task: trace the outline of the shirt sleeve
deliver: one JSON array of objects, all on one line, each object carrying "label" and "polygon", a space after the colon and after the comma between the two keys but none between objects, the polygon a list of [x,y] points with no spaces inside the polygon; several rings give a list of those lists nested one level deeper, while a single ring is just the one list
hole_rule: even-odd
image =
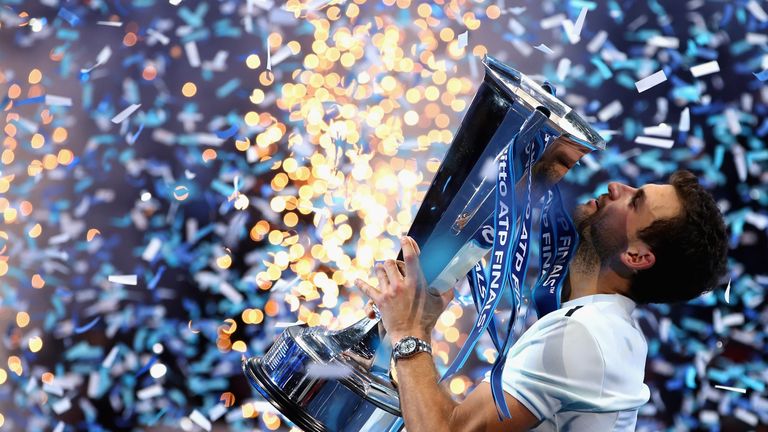
[{"label": "shirt sleeve", "polygon": [[504,391],[512,396],[525,406],[540,420],[552,417],[560,410],[587,410],[597,404],[602,392],[605,367],[599,346],[591,333],[582,323],[566,317],[521,338],[511,349],[502,373],[502,384]]}]

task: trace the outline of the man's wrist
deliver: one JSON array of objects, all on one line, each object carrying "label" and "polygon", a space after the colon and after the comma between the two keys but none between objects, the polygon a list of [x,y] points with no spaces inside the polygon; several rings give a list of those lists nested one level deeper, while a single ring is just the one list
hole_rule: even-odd
[{"label": "man's wrist", "polygon": [[431,345],[431,332],[427,332],[424,330],[415,330],[415,329],[411,331],[398,331],[389,333],[390,337],[391,343],[393,347],[402,339],[409,336],[417,338],[423,340]]}]

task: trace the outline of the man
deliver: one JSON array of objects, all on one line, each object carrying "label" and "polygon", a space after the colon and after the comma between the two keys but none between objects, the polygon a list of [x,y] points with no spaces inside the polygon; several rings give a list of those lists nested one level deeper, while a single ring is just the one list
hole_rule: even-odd
[{"label": "man", "polygon": [[[725,225],[716,204],[691,172],[679,171],[672,175],[668,185],[649,184],[637,189],[620,183],[609,183],[608,193],[577,207],[573,219],[582,237],[563,289],[563,307],[541,318],[525,332],[510,350],[502,378],[506,401],[512,417],[501,422],[492,399],[490,385],[487,380],[479,384],[462,403],[456,403],[438,384],[439,376],[427,351],[396,360],[401,406],[407,431],[521,431],[533,428],[537,431],[634,431],[638,408],[649,400],[649,391],[643,380],[647,347],[645,339],[630,315],[637,303],[666,303],[690,300],[714,287],[725,270],[727,247]],[[393,344],[409,336],[428,342],[436,320],[452,297],[452,293],[439,297],[428,294],[418,259],[418,247],[411,238],[401,240],[405,263],[389,260],[374,269],[379,283],[377,288],[359,280],[355,284],[366,293],[378,307]]]}]

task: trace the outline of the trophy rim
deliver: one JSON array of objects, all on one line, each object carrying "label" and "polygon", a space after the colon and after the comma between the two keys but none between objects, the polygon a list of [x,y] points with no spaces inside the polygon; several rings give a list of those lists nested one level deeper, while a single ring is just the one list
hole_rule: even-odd
[{"label": "trophy rim", "polygon": [[[536,98],[525,89],[527,83],[541,87],[541,84],[535,81],[523,73],[487,54],[483,57],[482,62],[486,70],[486,76],[504,92],[514,99],[519,100],[531,109],[535,109],[539,106],[545,106],[550,112],[551,125],[560,133],[562,137],[589,148],[591,150],[604,150],[606,146],[606,140],[572,108],[556,97],[545,91],[537,92]],[[577,135],[578,131],[585,136],[583,138]],[[563,123],[572,126],[564,127]]]},{"label": "trophy rim", "polygon": [[[242,363],[242,368],[244,373],[249,380],[252,386],[283,415],[300,428],[309,432],[331,432],[324,425],[313,418],[304,410],[284,395],[279,387],[274,384],[260,366],[259,361],[262,357],[258,356],[245,359]],[[290,417],[285,413],[292,413]]]}]

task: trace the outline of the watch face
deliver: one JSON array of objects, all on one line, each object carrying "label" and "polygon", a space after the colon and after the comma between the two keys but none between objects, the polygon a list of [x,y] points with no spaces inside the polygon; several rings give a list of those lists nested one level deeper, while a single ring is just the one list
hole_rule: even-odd
[{"label": "watch face", "polygon": [[408,354],[414,352],[417,346],[417,344],[415,340],[411,339],[407,339],[402,342],[402,343],[400,347],[400,352],[403,354]]}]

